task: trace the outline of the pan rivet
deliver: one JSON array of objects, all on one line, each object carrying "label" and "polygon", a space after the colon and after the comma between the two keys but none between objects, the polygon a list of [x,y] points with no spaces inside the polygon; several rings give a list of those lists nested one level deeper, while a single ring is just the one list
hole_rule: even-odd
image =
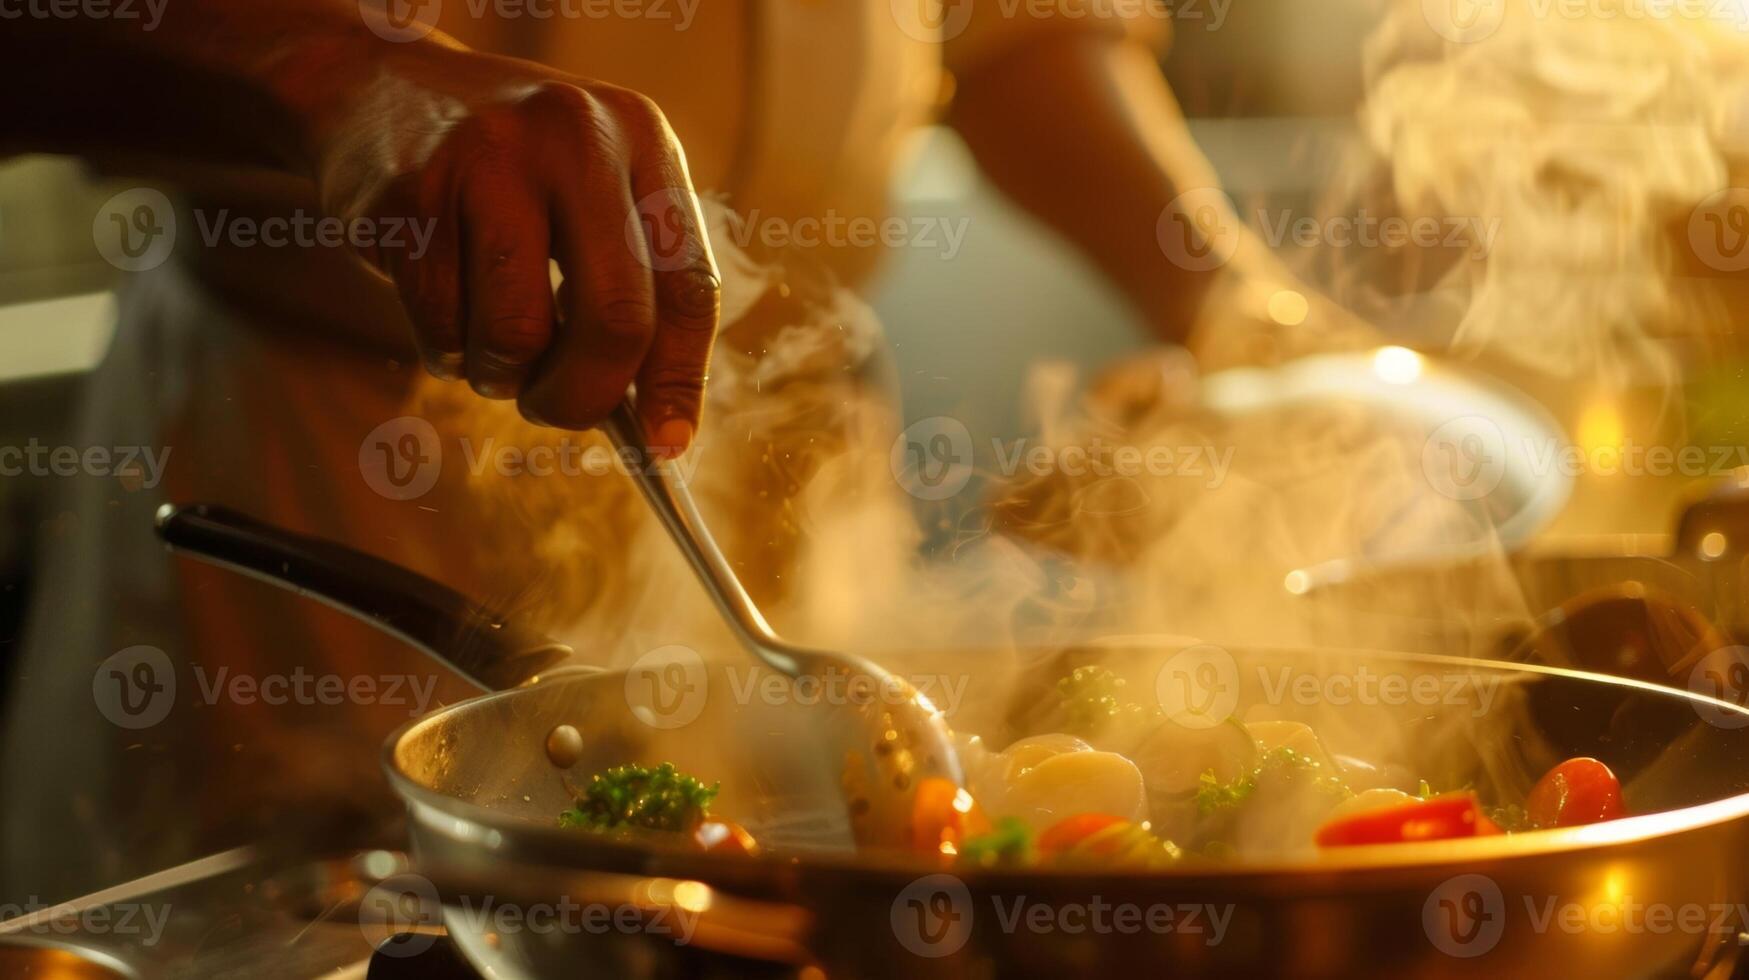
[{"label": "pan rivet", "polygon": [[556,768],[567,769],[573,767],[581,758],[583,751],[583,740],[579,731],[571,725],[563,724],[554,728],[546,738],[546,750],[549,760]]}]

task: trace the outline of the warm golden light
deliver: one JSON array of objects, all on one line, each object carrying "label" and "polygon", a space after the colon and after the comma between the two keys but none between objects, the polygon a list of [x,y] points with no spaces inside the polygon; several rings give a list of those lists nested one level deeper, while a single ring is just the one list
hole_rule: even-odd
[{"label": "warm golden light", "polygon": [[1309,314],[1309,303],[1304,295],[1293,289],[1276,291],[1268,301],[1268,312],[1271,319],[1282,326],[1298,326],[1306,320]]},{"label": "warm golden light", "polygon": [[682,881],[675,885],[673,891],[674,904],[687,911],[697,913],[708,910],[712,903],[712,891],[707,885],[696,881]]},{"label": "warm golden light", "polygon": [[1619,904],[1626,893],[1625,876],[1621,871],[1612,871],[1606,878],[1604,886],[1605,897],[1611,904]]},{"label": "warm golden light", "polygon": [[1589,455],[1600,450],[1621,450],[1625,439],[1623,423],[1614,405],[1608,402],[1597,402],[1586,408],[1581,415],[1576,426],[1576,435],[1579,446]]},{"label": "warm golden light", "polygon": [[1405,385],[1412,383],[1420,377],[1423,369],[1423,358],[1416,352],[1400,346],[1387,346],[1376,351],[1373,358],[1373,371],[1380,379],[1390,384]]},{"label": "warm golden light", "polygon": [[969,814],[975,806],[975,801],[969,792],[961,788],[955,795],[952,804],[954,810],[962,814]]},{"label": "warm golden light", "polygon": [[1728,549],[1728,540],[1722,532],[1713,531],[1705,534],[1700,541],[1698,548],[1701,557],[1708,560],[1715,560],[1722,557]]}]

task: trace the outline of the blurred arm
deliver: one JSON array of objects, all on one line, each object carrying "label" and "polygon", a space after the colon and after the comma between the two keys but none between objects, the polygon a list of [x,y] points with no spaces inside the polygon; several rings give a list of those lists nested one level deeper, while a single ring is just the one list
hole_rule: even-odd
[{"label": "blurred arm", "polygon": [[70,18],[23,15],[6,21],[0,37],[0,152],[58,152],[99,160],[120,159],[160,172],[184,171],[190,165],[261,168],[309,179],[322,129],[339,118],[350,94],[359,90],[382,42],[369,33],[355,5],[334,0],[277,0],[271,3],[240,3],[224,0],[138,0],[129,7],[135,18],[78,16]]},{"label": "blurred arm", "polygon": [[[1077,244],[1101,266],[1166,339],[1182,341],[1203,300],[1224,270],[1192,271],[1169,262],[1157,239],[1157,223],[1171,202],[1189,189],[1218,187],[1216,173],[1193,141],[1147,45],[1120,35],[1095,32],[1039,32],[960,73],[951,121],[992,181],[1008,195]],[[1228,213],[1221,220],[1234,228],[1238,218]]]}]

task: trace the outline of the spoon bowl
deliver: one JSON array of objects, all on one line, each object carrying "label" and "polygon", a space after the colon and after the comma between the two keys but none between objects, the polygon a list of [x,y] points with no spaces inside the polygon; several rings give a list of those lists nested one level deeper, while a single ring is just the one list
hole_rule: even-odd
[{"label": "spoon bowl", "polygon": [[841,787],[858,845],[900,847],[908,840],[909,817],[917,783],[924,778],[944,778],[963,788],[964,778],[951,734],[939,709],[909,683],[864,658],[792,645],[778,637],[739,580],[708,529],[687,486],[672,463],[650,453],[646,434],[630,402],[622,402],[603,427],[618,452],[636,463],[626,467],[662,525],[686,559],[745,652],[790,680],[798,691],[803,683],[820,691],[817,752],[843,768]]}]

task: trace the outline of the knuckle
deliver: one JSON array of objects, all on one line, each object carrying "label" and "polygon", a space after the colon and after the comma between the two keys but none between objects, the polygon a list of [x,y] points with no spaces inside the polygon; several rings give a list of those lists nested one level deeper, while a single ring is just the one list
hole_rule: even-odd
[{"label": "knuckle", "polygon": [[596,96],[578,86],[566,84],[552,84],[544,87],[527,100],[528,111],[543,127],[567,141],[587,145],[603,142],[610,127],[610,113]]},{"label": "knuckle", "polygon": [[665,114],[654,100],[639,92],[620,88],[613,88],[602,92],[601,97],[613,110],[617,118],[642,130],[662,131],[668,128]]},{"label": "knuckle", "polygon": [[559,82],[549,82],[542,85],[531,94],[525,103],[530,111],[548,114],[561,118],[574,119],[593,119],[601,113],[599,103],[588,91],[577,85]]},{"label": "knuckle", "polygon": [[678,271],[664,277],[661,286],[661,299],[664,310],[673,313],[672,321],[684,328],[709,330],[714,328],[720,313],[723,288],[717,276],[709,270],[696,268]]}]

